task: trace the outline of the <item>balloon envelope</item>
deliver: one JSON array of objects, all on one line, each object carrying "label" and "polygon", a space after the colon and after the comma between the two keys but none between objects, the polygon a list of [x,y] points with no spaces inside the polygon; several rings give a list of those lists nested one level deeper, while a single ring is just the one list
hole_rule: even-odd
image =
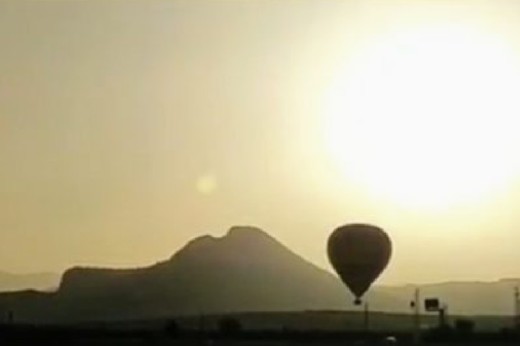
[{"label": "balloon envelope", "polygon": [[360,303],[360,297],[367,291],[370,286],[386,267],[391,257],[392,248],[390,239],[386,233],[380,228],[372,225],[364,224],[348,224],[335,229],[329,238],[327,248],[329,260],[341,279],[356,297],[356,303]]}]

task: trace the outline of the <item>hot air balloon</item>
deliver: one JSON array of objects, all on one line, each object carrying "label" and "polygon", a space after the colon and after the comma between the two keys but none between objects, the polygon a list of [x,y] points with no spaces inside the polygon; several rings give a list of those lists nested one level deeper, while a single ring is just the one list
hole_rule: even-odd
[{"label": "hot air balloon", "polygon": [[341,279],[354,295],[356,297],[355,304],[357,305],[361,304],[361,298],[370,286],[386,267],[391,256],[392,248],[391,242],[389,237],[381,228],[367,224],[348,224],[337,228],[333,231],[328,240],[327,249],[329,260],[335,270]]}]

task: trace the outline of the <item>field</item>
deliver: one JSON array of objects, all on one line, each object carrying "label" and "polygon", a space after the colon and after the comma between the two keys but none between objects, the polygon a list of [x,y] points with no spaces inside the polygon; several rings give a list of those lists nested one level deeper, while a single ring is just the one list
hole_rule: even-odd
[{"label": "field", "polygon": [[[206,346],[229,345],[243,346],[312,345],[372,345],[413,344],[413,316],[402,314],[371,313],[366,324],[365,315],[360,312],[316,311],[296,312],[240,313],[234,314],[187,316],[137,321],[118,321],[63,325],[45,325],[11,324],[0,326],[0,343],[7,345],[31,345],[41,343],[56,345],[196,345]],[[462,328],[454,322],[463,318],[455,316],[448,318],[444,328],[439,329],[437,315],[421,316],[422,342],[429,345],[502,345],[518,343],[518,335],[512,327],[512,319],[507,317],[464,317],[465,321],[471,321],[470,328]]]},{"label": "field", "polygon": [[[328,332],[343,331],[364,331],[366,327],[363,312],[329,311],[305,311],[303,312],[263,312],[241,313],[214,315],[184,316],[174,318],[180,328],[191,330],[217,330],[219,321],[226,317],[230,317],[238,320],[244,330],[251,331],[324,331]],[[368,327],[370,331],[379,332],[391,331],[398,332],[411,332],[414,325],[414,316],[410,314],[396,314],[376,312],[370,312],[368,320]],[[447,322],[453,325],[460,319],[468,319],[474,322],[475,331],[482,332],[498,332],[505,328],[511,328],[514,322],[512,317],[504,316],[447,316]],[[114,322],[104,326],[125,330],[134,329],[158,330],[162,328],[168,323],[168,319],[152,319],[143,321]],[[435,328],[439,323],[437,315],[433,314],[421,315],[421,328],[425,330]]]},{"label": "field", "polygon": [[[309,346],[321,345],[326,346],[346,346],[350,345],[354,346],[371,345],[412,345],[409,343],[388,343],[383,341],[379,342],[363,342],[327,341],[323,342],[319,341],[315,342],[274,341],[233,341],[229,340],[211,341],[178,341],[163,339],[156,340],[144,339],[126,339],[122,340],[106,339],[85,340],[80,339],[68,341],[45,341],[44,344],[49,345],[66,345],[85,346],[89,345],[112,346],[156,345],[159,346],[173,345],[182,346],[222,346],[226,345],[233,346]],[[429,343],[424,345],[439,346],[485,345],[494,346],[499,346],[514,345],[517,343],[499,342],[445,342],[441,343]],[[3,345],[18,345],[23,346],[36,344],[41,342],[35,340],[29,341],[12,341],[2,342]]]}]

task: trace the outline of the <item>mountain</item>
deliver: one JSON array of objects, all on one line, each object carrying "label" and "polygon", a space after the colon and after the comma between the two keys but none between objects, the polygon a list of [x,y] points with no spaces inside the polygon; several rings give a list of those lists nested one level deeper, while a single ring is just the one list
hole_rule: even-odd
[{"label": "mountain", "polygon": [[[339,280],[330,273],[303,259],[263,231],[254,227],[231,227],[225,236],[219,238],[206,235],[194,239],[167,260],[144,268],[119,270],[111,269],[76,267],[66,271],[56,292],[44,293],[29,291],[0,295],[0,311],[13,310],[18,320],[36,322],[137,319],[177,315],[190,315],[229,312],[268,311],[329,310],[346,309],[352,299]],[[388,298],[382,293],[373,299],[373,306],[393,306],[398,299]]]},{"label": "mountain", "polygon": [[0,271],[0,292],[6,292],[30,289],[41,290],[45,291],[49,290],[53,290],[58,287],[60,280],[60,275],[53,273],[39,273],[21,274],[17,274]]},{"label": "mountain", "polygon": [[94,317],[98,315],[120,318],[131,316],[153,316],[177,314],[193,314],[218,312],[290,310],[310,308],[336,308],[343,303],[344,289],[331,274],[302,259],[261,230],[249,227],[234,227],[223,237],[202,236],[191,241],[168,260],[146,268],[127,270],[114,270],[87,268],[73,268],[64,274],[58,293],[61,299],[71,302],[92,300],[87,309],[82,313]]},{"label": "mountain", "polygon": [[[300,257],[265,232],[255,227],[242,226],[231,228],[223,237],[201,236],[191,241],[168,259],[147,267],[131,269],[112,269],[79,267],[71,268],[64,273],[58,289],[54,292],[42,292],[30,290],[0,294],[0,319],[12,311],[17,321],[45,323],[63,322],[133,320],[167,318],[172,316],[250,312],[267,312],[317,310],[360,310],[352,305],[352,297],[337,277]],[[450,283],[421,286],[422,297],[438,297],[449,306],[448,313],[502,315],[512,314],[512,286],[519,284],[520,280],[505,280],[492,283]],[[375,286],[366,297],[372,311],[410,314],[409,302],[413,295],[414,286],[395,287]]]}]

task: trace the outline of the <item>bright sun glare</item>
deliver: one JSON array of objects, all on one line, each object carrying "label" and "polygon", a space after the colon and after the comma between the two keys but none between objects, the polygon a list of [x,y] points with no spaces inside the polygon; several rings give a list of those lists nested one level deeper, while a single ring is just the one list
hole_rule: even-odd
[{"label": "bright sun glare", "polygon": [[472,203],[487,198],[512,180],[512,176],[518,172],[518,161],[514,152],[520,145],[517,134],[517,118],[520,113],[516,94],[520,86],[518,58],[507,44],[486,33],[462,27],[430,27],[381,37],[351,61],[338,76],[327,96],[327,120],[326,135],[328,148],[334,160],[349,178],[379,197],[406,207],[429,209],[448,208],[461,203]]}]

